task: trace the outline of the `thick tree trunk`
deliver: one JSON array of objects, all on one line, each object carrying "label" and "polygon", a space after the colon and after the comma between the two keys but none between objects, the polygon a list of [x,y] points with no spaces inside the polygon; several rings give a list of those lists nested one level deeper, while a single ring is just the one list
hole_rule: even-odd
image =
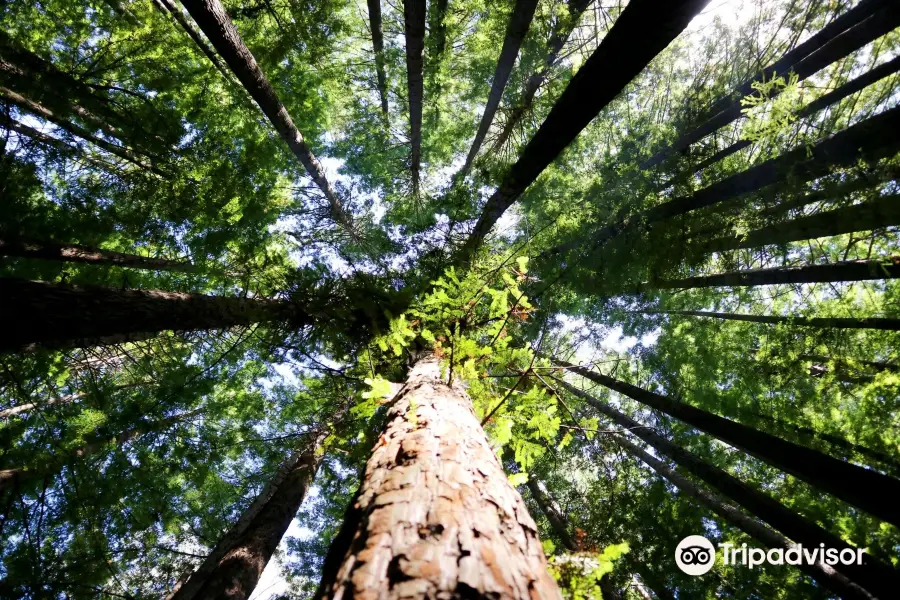
[{"label": "thick tree trunk", "polygon": [[741,98],[753,94],[753,83],[770,80],[776,74],[795,73],[801,81],[832,63],[845,57],[866,44],[891,31],[900,23],[900,10],[889,0],[868,0],[861,3],[834,21],[808,40],[762,71],[760,75],[746,82],[736,92],[716,104],[711,112],[711,116],[694,129],[678,138],[672,145],[658,152],[640,166],[645,169],[660,163],[672,153],[685,148],[741,116]]},{"label": "thick tree trunk", "polygon": [[475,415],[470,399],[459,385],[451,386],[441,379],[438,360],[431,356],[417,360],[404,386],[389,409],[384,430],[368,462],[361,488],[326,558],[317,598],[351,600],[355,598],[494,598],[539,600],[560,598],[558,587],[549,573],[535,525],[517,491],[510,484]]},{"label": "thick tree trunk", "polygon": [[456,259],[457,263],[468,262],[496,222],[538,176],[577,136],[604,107],[617,96],[628,83],[687,26],[691,19],[707,4],[709,0],[632,0],[624,9],[601,44],[575,75],[517,161],[510,169],[497,190],[488,200],[475,226]]},{"label": "thick tree trunk", "polygon": [[519,52],[522,43],[530,27],[537,5],[537,0],[516,0],[506,31],[504,40],[492,81],[491,87],[477,131],[464,164],[460,171],[454,176],[454,180],[462,180],[467,176],[485,138],[499,106],[507,83]]},{"label": "thick tree trunk", "polygon": [[388,93],[383,46],[382,15],[380,0],[367,0],[370,29],[372,40],[377,79],[382,113],[385,120],[387,120],[389,115]]},{"label": "thick tree trunk", "polygon": [[900,224],[900,194],[889,196],[880,196],[875,200],[778,223],[749,232],[742,236],[729,236],[698,243],[697,247],[703,252],[714,252],[750,248],[839,235],[849,233],[873,230]]},{"label": "thick tree trunk", "polygon": [[824,328],[871,329],[894,331],[900,331],[900,318],[882,318],[876,317],[848,318],[806,317],[775,316],[686,310],[674,310],[672,311],[639,311],[645,314],[688,316],[702,317],[770,324],[787,323],[798,326]]},{"label": "thick tree trunk", "polygon": [[410,164],[413,195],[419,195],[420,178],[422,134],[421,136],[424,88],[423,72],[424,64],[424,45],[427,13],[426,0],[403,0],[405,36],[410,136]]},{"label": "thick tree trunk", "polygon": [[300,507],[320,465],[322,454],[322,445],[329,432],[326,428],[310,432],[302,447],[296,451],[281,465],[267,485],[229,531],[223,535],[207,557],[187,581],[177,587],[167,596],[166,600],[246,600],[254,590],[262,573]]},{"label": "thick tree trunk", "polygon": [[172,330],[185,331],[220,329],[266,322],[285,321],[299,327],[311,323],[311,317],[296,303],[149,290],[121,290],[95,286],[76,286],[6,278],[0,278],[0,324],[4,334],[0,340],[0,351],[28,351],[39,345],[50,348],[68,348],[101,345],[97,342],[122,343],[133,338],[146,339],[148,333]]},{"label": "thick tree trunk", "polygon": [[110,266],[115,266],[164,271],[195,271],[195,266],[188,262],[167,260],[122,253],[73,244],[59,244],[48,242],[8,238],[4,239],[0,238],[0,256],[9,256]]},{"label": "thick tree trunk", "polygon": [[181,0],[200,28],[250,95],[256,102],[329,202],[331,216],[334,221],[348,230],[353,230],[352,222],[335,190],[327,179],[324,169],[311,151],[252,54],[243,41],[219,0]]},{"label": "thick tree trunk", "polygon": [[569,0],[567,4],[568,8],[568,17],[557,19],[553,25],[548,43],[548,51],[539,70],[535,72],[527,79],[520,99],[516,106],[512,108],[506,118],[502,129],[492,146],[492,150],[496,152],[502,148],[511,136],[513,131],[532,107],[537,92],[558,60],[559,54],[575,27],[579,22],[583,13],[592,0]]},{"label": "thick tree trunk", "polygon": [[[695,407],[643,389],[592,370],[553,358],[555,364],[692,426],[801,480],[889,523],[900,526],[900,505],[894,499],[900,497],[900,481],[881,473],[842,461],[812,449],[793,443]],[[876,489],[884,493],[873,494]]]},{"label": "thick tree trunk", "polygon": [[[628,452],[649,466],[657,473],[676,487],[686,496],[692,498],[708,508],[728,522],[770,548],[781,548],[786,550],[796,546],[789,539],[746,514],[717,495],[694,483],[623,437],[617,435],[613,438],[615,442]],[[814,565],[800,565],[799,567],[819,584],[836,593],[845,600],[874,600],[875,596],[851,581],[832,567],[821,563]]]},{"label": "thick tree trunk", "polygon": [[172,0],[154,0],[154,3],[160,11],[171,16],[176,22],[189,36],[204,55],[223,76],[227,81],[231,81],[231,75],[214,51],[207,44],[197,29],[188,20],[183,13],[180,7],[175,4]]},{"label": "thick tree trunk", "polygon": [[665,289],[689,289],[724,286],[758,286],[765,285],[862,281],[900,278],[900,257],[890,257],[886,260],[859,260],[838,262],[829,264],[753,269],[686,278],[678,280],[660,280],[643,284],[638,287],[638,292]]},{"label": "thick tree trunk", "polygon": [[[562,380],[556,379],[566,390],[583,400],[616,423],[653,447],[658,454],[668,457],[759,519],[765,522],[795,542],[810,548],[823,544],[827,547],[840,549],[852,548],[840,538],[791,510],[772,497],[756,490],[720,468],[711,465],[658,434],[648,427],[623,414],[610,405],[595,398]],[[852,565],[839,565],[839,570],[852,582],[882,599],[892,597],[900,582],[897,572],[890,566],[866,554],[862,566]]]}]

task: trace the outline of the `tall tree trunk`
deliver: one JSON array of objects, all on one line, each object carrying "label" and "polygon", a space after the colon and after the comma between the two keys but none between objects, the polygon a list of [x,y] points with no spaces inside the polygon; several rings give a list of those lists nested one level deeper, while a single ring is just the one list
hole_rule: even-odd
[{"label": "tall tree trunk", "polygon": [[110,266],[115,266],[164,271],[195,271],[195,266],[188,262],[154,258],[111,251],[73,244],[58,244],[50,242],[26,240],[15,238],[0,238],[0,256],[9,256]]},{"label": "tall tree trunk", "polygon": [[470,170],[493,120],[520,49],[522,43],[530,27],[537,5],[537,0],[516,0],[514,7],[507,26],[504,40],[492,81],[491,87],[477,131],[463,166],[453,179],[458,181],[465,178]]},{"label": "tall tree trunk", "polygon": [[555,535],[567,550],[571,552],[577,551],[578,549],[568,530],[566,517],[561,514],[554,502],[542,488],[542,483],[533,477],[529,477],[527,481],[527,486],[533,498],[547,519]]},{"label": "tall tree trunk", "polygon": [[751,286],[806,283],[847,282],[900,278],[900,257],[890,257],[886,260],[861,260],[845,261],[827,264],[784,267],[777,267],[727,272],[705,276],[690,277],[678,280],[660,280],[643,284],[638,287],[638,292],[663,289],[690,289],[723,286]]},{"label": "tall tree trunk", "polygon": [[426,0],[403,0],[407,74],[410,138],[411,151],[410,156],[410,164],[413,195],[419,195],[420,179],[421,155],[422,134],[421,136],[424,87],[423,72],[424,62],[423,58],[427,12]]},{"label": "tall tree trunk", "polygon": [[[88,395],[88,392],[79,392],[49,399],[39,402],[30,402],[14,406],[6,409],[0,410],[0,418],[8,418],[32,411],[36,409],[41,409],[56,405],[70,404]],[[116,390],[133,388],[146,385],[146,382],[141,382],[114,386]]]},{"label": "tall tree trunk", "polygon": [[660,163],[672,153],[685,148],[740,117],[742,113],[740,99],[754,93],[753,83],[770,80],[776,74],[795,73],[802,80],[894,29],[900,22],[900,9],[889,0],[868,0],[861,3],[772,65],[763,70],[761,74],[741,86],[737,92],[716,104],[711,116],[694,129],[678,138],[672,145],[658,152],[640,166],[645,169]]},{"label": "tall tree trunk", "polygon": [[877,184],[887,182],[900,177],[900,168],[886,166],[863,174],[856,178],[827,188],[814,191],[804,195],[788,199],[783,199],[776,204],[763,209],[759,214],[765,217],[774,217],[785,214],[791,210],[802,208],[816,202],[829,202],[841,200],[853,192],[863,190],[873,190]]},{"label": "tall tree trunk", "polygon": [[331,216],[334,221],[348,230],[353,230],[352,222],[335,190],[327,179],[324,169],[311,151],[252,54],[243,41],[219,0],[181,0],[200,28],[250,95],[256,102],[329,202]]},{"label": "tall tree trunk", "polygon": [[433,50],[433,56],[429,57],[430,66],[435,66],[441,61],[446,49],[446,25],[445,21],[448,5],[448,0],[436,0],[432,5],[429,26],[430,31],[429,36],[430,45]]},{"label": "tall tree trunk", "polygon": [[172,0],[153,0],[158,9],[165,14],[169,14],[176,22],[189,36],[204,55],[223,76],[228,82],[232,81],[230,73],[219,58],[202,37],[199,31],[188,20],[183,13],[180,7],[175,4]]},{"label": "tall tree trunk", "polygon": [[876,361],[860,360],[854,359],[850,360],[843,358],[812,354],[803,354],[798,357],[802,360],[806,360],[824,363],[832,362],[845,368],[857,365],[865,366],[880,371],[900,372],[900,364],[883,361]]},{"label": "tall tree trunk", "polygon": [[568,17],[557,19],[553,25],[548,43],[548,50],[541,67],[527,78],[520,100],[517,105],[511,109],[497,138],[492,146],[494,152],[500,150],[506,143],[514,130],[531,108],[537,92],[557,62],[562,49],[574,29],[578,24],[583,13],[592,0],[569,0],[567,4],[568,8]]},{"label": "tall tree trunk", "polygon": [[300,507],[319,467],[322,457],[322,445],[328,434],[328,429],[323,427],[308,434],[301,448],[297,450],[281,465],[267,485],[229,531],[223,535],[207,557],[184,584],[177,585],[165,600],[246,600],[254,590],[262,573]]},{"label": "tall tree trunk", "polygon": [[[710,509],[726,521],[749,535],[769,548],[780,548],[787,550],[796,546],[789,539],[746,514],[717,495],[697,485],[639,447],[616,434],[614,441],[628,452],[649,466],[659,475],[670,482],[686,496],[692,498]],[[873,595],[831,567],[822,563],[814,565],[801,564],[799,568],[821,585],[840,595],[845,600],[876,600]]]},{"label": "tall tree trunk", "polygon": [[296,303],[151,290],[121,290],[95,286],[76,286],[6,278],[0,278],[0,323],[5,334],[0,339],[0,351],[28,351],[38,345],[50,348],[70,348],[91,346],[108,337],[120,343],[135,337],[145,340],[149,332],[222,329],[265,322],[284,321],[299,327],[311,323],[311,317]]},{"label": "tall tree trunk", "polygon": [[[801,480],[889,523],[900,526],[900,506],[894,499],[900,497],[900,480],[837,459],[812,449],[799,445],[684,403],[582,367],[553,358],[555,364],[692,426]],[[879,490],[884,493],[873,494],[870,490]]]},{"label": "tall tree trunk", "polygon": [[574,76],[514,165],[510,169],[495,193],[489,198],[472,232],[461,249],[455,262],[462,263],[470,260],[496,222],[542,172],[577,136],[604,107],[617,96],[628,83],[687,26],[690,21],[707,4],[709,0],[632,0],[624,9],[600,45]]},{"label": "tall tree trunk", "polygon": [[702,252],[715,252],[757,247],[832,236],[856,232],[873,230],[900,224],[900,194],[889,196],[880,196],[875,200],[777,223],[744,234],[718,238],[696,244]]},{"label": "tall tree trunk", "polygon": [[387,120],[389,115],[388,93],[383,46],[382,15],[380,0],[367,0],[368,6],[369,22],[372,39],[378,86],[382,113],[385,120]]},{"label": "tall tree trunk", "polygon": [[638,562],[634,563],[635,570],[643,584],[652,591],[657,600],[676,600],[675,596],[665,586],[646,566]]},{"label": "tall tree trunk", "polygon": [[773,324],[784,323],[799,326],[822,328],[871,329],[894,331],[900,331],[900,319],[896,318],[865,317],[859,318],[800,317],[760,315],[687,310],[639,311],[645,314],[658,315],[670,315],[703,317],[759,323]]},{"label": "tall tree trunk", "polygon": [[9,119],[2,123],[2,127],[8,130],[29,138],[34,141],[56,150],[64,157],[78,157],[79,160],[92,165],[102,171],[115,172],[115,163],[107,163],[92,156],[87,155],[82,148],[73,146],[58,138],[53,137],[26,125],[11,119]]},{"label": "tall tree trunk", "polygon": [[[723,470],[707,463],[697,456],[656,433],[650,428],[621,413],[610,405],[595,398],[562,380],[556,379],[567,391],[580,398],[613,421],[653,447],[658,454],[666,456],[752,514],[794,541],[810,548],[823,544],[827,547],[840,549],[849,548],[856,550],[840,538],[811,521],[794,512],[772,497],[755,489]],[[883,599],[891,597],[900,583],[900,578],[895,570],[887,564],[866,554],[862,565],[838,565],[839,571],[856,584]]]},{"label": "tall tree trunk", "polygon": [[541,600],[561,598],[558,587],[549,573],[535,526],[521,498],[509,482],[476,417],[470,400],[460,385],[451,386],[441,379],[437,358],[422,357],[412,367],[405,385],[395,398],[387,414],[384,429],[369,460],[361,487],[347,514],[347,519],[327,554],[317,598],[374,598],[389,599],[412,597],[495,598]]}]

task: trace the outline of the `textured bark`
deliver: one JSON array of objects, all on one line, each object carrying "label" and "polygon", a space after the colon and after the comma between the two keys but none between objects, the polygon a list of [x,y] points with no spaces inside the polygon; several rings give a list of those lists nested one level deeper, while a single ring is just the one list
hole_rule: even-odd
[{"label": "textured bark", "polygon": [[189,13],[246,90],[258,105],[329,202],[331,217],[335,222],[350,230],[354,229],[349,215],[345,212],[340,199],[326,176],[324,169],[311,151],[252,54],[243,41],[219,0],[181,0]]},{"label": "textured bark", "polygon": [[387,120],[389,113],[387,82],[383,49],[382,14],[380,0],[368,0],[368,9],[370,28],[372,39],[379,93],[383,117]]},{"label": "textured bark", "polygon": [[491,87],[477,131],[463,166],[459,172],[454,176],[454,180],[462,180],[467,176],[485,138],[499,106],[507,83],[520,49],[522,43],[530,27],[537,4],[537,0],[516,0],[506,31],[504,40],[492,81]]},{"label": "textured bark", "polygon": [[[634,444],[619,436],[614,436],[614,441],[628,452],[649,466],[662,477],[679,489],[686,496],[692,498],[710,509],[726,521],[754,538],[769,548],[781,548],[786,550],[796,546],[793,542],[756,519],[749,516],[722,498],[694,483]],[[816,565],[802,565],[798,567],[824,587],[840,595],[844,600],[874,600],[875,596],[853,582],[830,566],[820,563]]]},{"label": "textured bark", "polygon": [[[670,458],[677,464],[723,494],[733,502],[747,510],[751,515],[763,521],[795,542],[808,547],[818,547],[820,543],[833,548],[855,548],[845,543],[841,538],[791,510],[774,498],[751,487],[722,469],[709,464],[694,454],[683,449],[646,426],[623,414],[610,405],[595,398],[566,382],[556,379],[566,390],[583,400],[616,423],[653,447],[658,454]],[[900,584],[900,577],[893,567],[865,553],[863,565],[839,565],[838,570],[857,585],[881,598],[891,598]]]},{"label": "textured bark", "polygon": [[424,87],[423,73],[424,63],[424,47],[427,12],[426,0],[403,0],[408,94],[410,137],[410,166],[413,195],[418,195],[420,183],[421,153],[421,136]]},{"label": "textured bark", "polygon": [[348,518],[328,553],[317,598],[337,599],[452,598],[559,599],[561,594],[549,573],[534,523],[517,491],[511,486],[480,425],[467,395],[460,386],[449,386],[440,376],[438,360],[426,356],[413,365],[406,383],[387,412],[385,428],[370,457],[360,491],[348,511]]},{"label": "textured bark", "polygon": [[645,314],[688,316],[703,317],[771,324],[786,323],[798,326],[824,328],[873,329],[892,331],[900,331],[900,319],[896,318],[863,317],[859,318],[799,317],[776,316],[685,310],[674,310],[672,311],[639,311]]},{"label": "textured bark", "polygon": [[609,102],[613,100],[632,79],[687,26],[691,19],[707,4],[709,0],[632,0],[624,9],[601,44],[575,75],[517,161],[510,169],[497,190],[488,200],[474,228],[457,257],[457,264],[469,261],[496,222],[538,176],[577,136]]},{"label": "textured bark", "polygon": [[175,21],[189,36],[204,55],[223,76],[227,81],[231,81],[231,76],[228,70],[215,53],[207,44],[200,33],[188,20],[183,13],[180,7],[175,4],[172,0],[154,0],[154,4],[165,14],[169,14]]},{"label": "textured bark", "polygon": [[688,289],[723,286],[752,286],[786,284],[844,282],[891,279],[900,277],[900,257],[890,257],[886,260],[859,260],[838,262],[829,264],[753,269],[686,278],[678,280],[661,280],[639,285],[638,292],[663,289]]},{"label": "textured bark", "polygon": [[251,595],[262,573],[300,507],[320,465],[322,454],[322,444],[327,436],[327,430],[312,431],[305,440],[304,446],[296,451],[281,465],[267,485],[234,525],[218,542],[207,557],[185,583],[178,585],[165,600],[244,600]]},{"label": "textured bark", "polygon": [[116,266],[165,271],[192,271],[196,268],[189,262],[167,260],[122,253],[73,244],[57,244],[48,242],[10,238],[0,239],[0,256],[9,256],[110,266]]},{"label": "textured bark", "polygon": [[232,297],[224,297],[153,290],[121,290],[95,286],[76,286],[6,278],[0,278],[0,323],[5,334],[0,339],[0,351],[27,351],[38,345],[50,348],[87,347],[109,339],[116,343],[145,338],[149,332],[222,329],[265,322],[284,321],[299,327],[312,321],[300,306],[293,303]]},{"label": "textured bark", "polygon": [[[555,364],[692,426],[801,480],[889,523],[900,526],[900,505],[895,500],[900,494],[900,480],[832,457],[815,450],[796,444],[695,407],[643,389],[592,370],[553,358]],[[874,495],[871,490],[880,490]]]},{"label": "textured bark", "polygon": [[710,112],[711,116],[694,129],[678,138],[672,145],[658,152],[640,166],[645,169],[660,163],[672,153],[685,148],[741,116],[741,98],[753,94],[753,83],[770,80],[776,74],[795,73],[802,80],[894,29],[900,22],[900,9],[891,0],[865,0],[834,21],[808,40],[765,69],[757,76],[746,82],[734,93],[718,102]]}]

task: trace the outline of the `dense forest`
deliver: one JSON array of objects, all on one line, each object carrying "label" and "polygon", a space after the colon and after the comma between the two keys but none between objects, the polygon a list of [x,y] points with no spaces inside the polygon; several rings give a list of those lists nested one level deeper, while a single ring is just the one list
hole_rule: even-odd
[{"label": "dense forest", "polygon": [[[0,598],[52,599],[605,600],[803,599],[887,600],[900,594],[900,44],[900,2],[884,0],[4,0],[0,13]],[[690,534],[739,547],[860,549],[862,564],[716,564],[696,577],[676,567],[676,545]]]}]

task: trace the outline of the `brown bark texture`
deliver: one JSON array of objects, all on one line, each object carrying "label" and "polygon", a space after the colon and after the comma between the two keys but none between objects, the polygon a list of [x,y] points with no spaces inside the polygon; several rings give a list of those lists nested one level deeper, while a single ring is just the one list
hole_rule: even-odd
[{"label": "brown bark texture", "polygon": [[59,244],[51,242],[10,238],[0,238],[0,256],[10,256],[112,266],[129,267],[143,269],[169,271],[192,271],[196,268],[189,262],[177,261],[134,255],[74,244]]},{"label": "brown bark texture", "polygon": [[510,484],[479,423],[467,394],[457,385],[451,386],[441,379],[438,361],[433,357],[423,357],[412,368],[405,384],[388,411],[384,430],[368,462],[360,490],[326,559],[318,598],[384,600],[405,598],[482,599],[561,599],[559,588],[549,573],[535,524],[517,491]]}]

